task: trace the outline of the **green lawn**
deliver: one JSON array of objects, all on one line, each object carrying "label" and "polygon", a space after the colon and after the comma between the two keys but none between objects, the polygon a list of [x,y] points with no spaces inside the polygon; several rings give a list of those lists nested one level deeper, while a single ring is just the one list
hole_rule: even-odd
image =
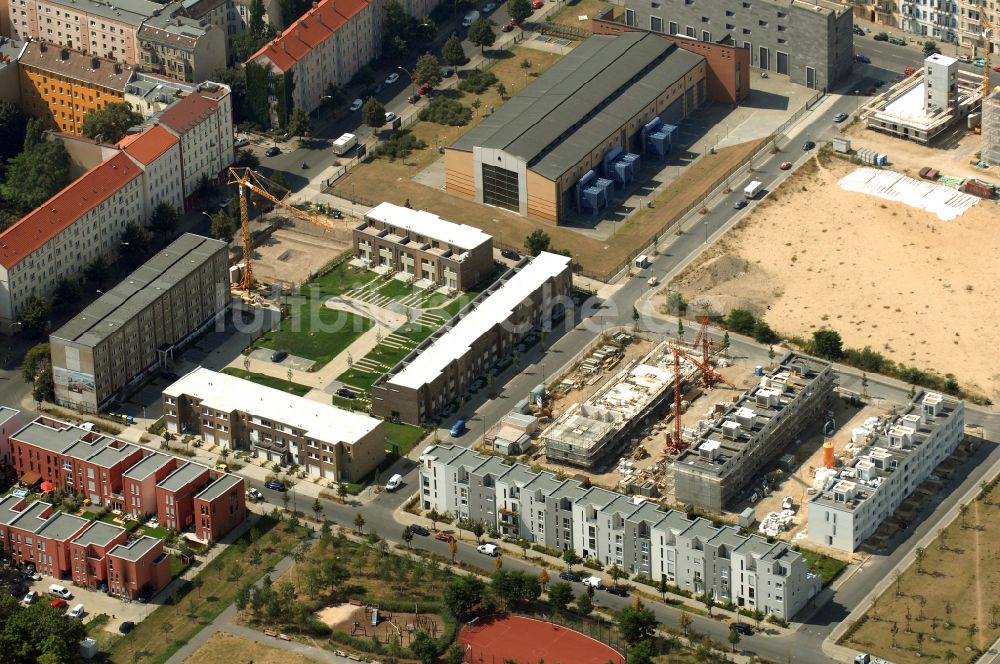
[{"label": "green lawn", "polygon": [[341,375],[336,379],[351,387],[364,392],[370,392],[372,384],[382,375],[381,373],[367,372],[356,369],[350,369]]},{"label": "green lawn", "polygon": [[385,432],[388,446],[390,440],[399,446],[399,455],[404,456],[416,446],[428,433],[421,427],[407,424],[391,422],[385,422]]},{"label": "green lawn", "polygon": [[377,292],[382,295],[394,299],[400,299],[405,296],[415,292],[414,287],[394,278],[389,280],[386,284],[378,288]]},{"label": "green lawn", "polygon": [[142,526],[142,534],[163,540],[166,540],[169,536],[168,530],[162,527]]},{"label": "green lawn", "polygon": [[809,565],[811,571],[820,575],[822,580],[822,586],[826,587],[841,573],[846,566],[844,562],[804,548],[800,548],[798,552],[803,556]]},{"label": "green lawn", "polygon": [[171,578],[176,578],[188,567],[184,564],[179,556],[172,554],[170,554],[171,559],[170,563],[171,571]]},{"label": "green lawn", "polygon": [[296,396],[303,396],[313,388],[278,378],[262,374],[255,373],[232,367],[223,368],[223,373],[245,379],[252,382],[290,393]]}]

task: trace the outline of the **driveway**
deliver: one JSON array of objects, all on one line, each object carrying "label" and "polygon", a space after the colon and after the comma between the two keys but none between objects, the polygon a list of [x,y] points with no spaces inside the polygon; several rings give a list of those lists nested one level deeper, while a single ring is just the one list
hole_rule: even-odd
[{"label": "driveway", "polygon": [[58,583],[69,589],[73,596],[68,601],[67,612],[78,603],[83,603],[86,612],[83,620],[85,624],[101,613],[108,615],[110,619],[103,627],[104,630],[116,633],[122,622],[127,621],[138,623],[143,620],[159,606],[155,602],[151,603],[128,602],[99,591],[90,590],[73,585],[69,580],[61,581],[48,577],[43,576],[43,580],[32,583],[31,588],[39,593],[38,602],[51,602],[53,598],[48,596],[48,587],[53,583]]}]

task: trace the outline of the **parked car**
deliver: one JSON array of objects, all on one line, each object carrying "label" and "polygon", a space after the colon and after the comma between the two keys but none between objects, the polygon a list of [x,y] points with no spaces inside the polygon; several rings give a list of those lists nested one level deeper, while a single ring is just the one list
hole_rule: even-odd
[{"label": "parked car", "polygon": [[985,66],[985,59],[981,58],[978,58],[973,61],[973,65],[976,67],[981,68]]},{"label": "parked car", "polygon": [[124,621],[119,627],[119,632],[122,634],[127,634],[132,631],[135,627],[135,623],[131,621]]},{"label": "parked car", "polygon": [[278,350],[271,353],[270,360],[274,363],[279,363],[286,359],[288,355],[287,351],[282,350]]},{"label": "parked car", "polygon": [[84,604],[79,603],[73,607],[68,616],[75,619],[82,619],[86,613],[85,610]]},{"label": "parked car", "polygon": [[843,112],[838,112],[833,118],[834,123],[840,123],[844,121],[848,118],[848,114]]},{"label": "parked car", "polygon": [[26,604],[31,604],[38,600],[38,592],[33,590],[27,593],[24,597],[22,601]]},{"label": "parked car", "polygon": [[852,28],[853,33],[860,36],[864,36],[866,34],[865,33],[864,29],[857,25],[853,25]]},{"label": "parked car", "polygon": [[559,574],[559,579],[570,582],[580,582],[582,579],[580,575],[574,572],[570,571],[564,571]]},{"label": "parked car", "polygon": [[178,381],[179,377],[176,373],[170,372],[161,372],[161,377],[166,380],[173,381]]},{"label": "parked car", "polygon": [[358,98],[353,101],[349,107],[350,111],[354,112],[358,111],[363,107],[364,103],[362,99]]},{"label": "parked car", "polygon": [[386,491],[392,492],[399,488],[402,484],[403,478],[401,474],[394,474],[388,481],[385,487]]},{"label": "parked car", "polygon": [[382,92],[385,88],[385,87],[384,83],[380,82],[379,82],[374,87],[372,96],[376,95]]},{"label": "parked car", "polygon": [[505,23],[501,27],[501,32],[509,32],[513,30],[516,25],[515,19],[511,19]]},{"label": "parked car", "polygon": [[498,548],[495,544],[489,543],[485,543],[477,546],[477,551],[483,554],[494,557],[498,555]]},{"label": "parked car", "polygon": [[263,494],[259,490],[254,487],[252,487],[247,490],[247,496],[251,501],[256,502],[263,500]]},{"label": "parked car", "polygon": [[996,65],[995,65],[992,67],[993,71],[998,72],[1000,72],[1000,64]]},{"label": "parked car", "polygon": [[270,480],[265,483],[265,488],[276,491],[283,492],[287,490],[284,483],[278,480]]},{"label": "parked car", "polygon": [[903,72],[905,76],[910,76],[915,73],[916,69],[911,66],[907,66],[903,71]]},{"label": "parked car", "polygon": [[779,168],[782,170],[789,170],[792,166],[792,162],[788,161],[785,161],[780,164]]},{"label": "parked car", "polygon": [[71,592],[65,587],[59,584],[51,584],[48,589],[48,595],[65,600],[71,599],[73,596]]},{"label": "parked car", "polygon": [[22,575],[27,578],[34,581],[38,581],[42,579],[42,576],[36,570],[32,569],[27,569],[22,572]]},{"label": "parked car", "polygon": [[465,419],[458,419],[450,430],[450,437],[460,437],[465,429]]},{"label": "parked car", "polygon": [[430,536],[430,531],[422,526],[415,524],[411,524],[408,528],[413,535],[424,536]]},{"label": "parked car", "polygon": [[628,592],[626,587],[617,585],[613,585],[605,588],[605,590],[610,594],[615,595],[621,597],[628,597]]},{"label": "parked car", "polygon": [[733,207],[738,210],[747,207],[748,203],[745,199],[739,199],[739,200],[735,202]]},{"label": "parked car", "polygon": [[501,256],[510,260],[519,260],[521,257],[519,253],[514,250],[510,249],[502,249],[501,252]]},{"label": "parked car", "polygon": [[482,9],[482,13],[487,14],[493,12],[496,8],[496,4],[493,2],[489,2],[484,5]]},{"label": "parked car", "polygon": [[53,608],[64,609],[68,607],[68,602],[63,599],[55,599],[50,602],[50,606]]},{"label": "parked car", "polygon": [[341,388],[336,391],[335,395],[348,399],[355,399],[357,395],[349,389],[345,388]]},{"label": "parked car", "polygon": [[889,35],[884,32],[880,32],[873,36],[874,41],[884,41],[889,42]]},{"label": "parked car", "polygon": [[752,636],[754,633],[752,626],[746,623],[742,622],[734,622],[729,625],[731,631],[735,631],[742,635],[747,636]]},{"label": "parked car", "polygon": [[531,4],[531,8],[535,10],[541,9],[543,7],[544,1],[545,0],[534,0]]},{"label": "parked car", "polygon": [[269,158],[276,156],[282,152],[277,146],[270,146],[265,152],[265,156]]},{"label": "parked car", "polygon": [[786,496],[783,500],[781,505],[783,510],[790,510],[793,508],[794,504],[793,498],[790,496]]},{"label": "parked car", "polygon": [[385,122],[388,123],[392,123],[397,117],[396,113],[395,113],[391,111],[385,113]]},{"label": "parked car", "polygon": [[441,541],[448,542],[451,540],[451,535],[443,532],[439,532],[434,535],[434,539]]},{"label": "parked car", "polygon": [[583,579],[582,581],[584,585],[599,589],[603,588],[603,582],[601,578],[595,576],[591,576]]},{"label": "parked car", "polygon": [[245,146],[249,144],[249,138],[238,134],[235,138],[234,145],[235,148],[240,148]]},{"label": "parked car", "polygon": [[420,99],[422,95],[416,94],[412,95],[410,95],[407,99],[407,103],[413,104],[417,103]]},{"label": "parked car", "polygon": [[803,145],[803,149],[804,151],[808,151],[812,150],[816,147],[816,143],[810,140],[806,141]]},{"label": "parked car", "polygon": [[424,83],[419,87],[418,92],[421,95],[426,95],[430,93],[433,89],[432,85],[428,83]]},{"label": "parked car", "polygon": [[454,75],[454,70],[452,67],[448,67],[443,70],[442,74],[443,78],[449,78]]},{"label": "parked car", "polygon": [[860,54],[856,54],[855,59],[857,61],[866,64],[871,64],[871,59],[866,55],[862,54],[858,53]]},{"label": "parked car", "polygon": [[395,72],[388,74],[385,80],[385,85],[391,85],[395,83],[399,80],[399,74]]}]

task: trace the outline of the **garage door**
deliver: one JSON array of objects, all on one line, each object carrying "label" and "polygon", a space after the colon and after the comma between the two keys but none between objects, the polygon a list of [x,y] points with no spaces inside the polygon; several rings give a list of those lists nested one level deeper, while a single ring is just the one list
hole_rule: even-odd
[{"label": "garage door", "polygon": [[205,441],[210,444],[214,444],[215,442],[215,434],[211,432],[207,431],[204,433]]},{"label": "garage door", "polygon": [[684,118],[683,99],[680,97],[669,105],[660,116],[663,121],[668,124],[677,124]]},{"label": "garage door", "polygon": [[313,475],[320,476],[320,465],[308,464],[307,467],[308,473]]},{"label": "garage door", "polygon": [[787,75],[789,72],[789,54],[778,51],[776,54],[776,69],[777,73]]},{"label": "garage door", "polygon": [[258,449],[257,452],[257,458],[263,460],[268,460],[269,457],[267,451],[263,449]]},{"label": "garage door", "polygon": [[324,469],[323,473],[323,477],[326,479],[337,479],[335,473],[332,469],[326,468],[328,469]]}]

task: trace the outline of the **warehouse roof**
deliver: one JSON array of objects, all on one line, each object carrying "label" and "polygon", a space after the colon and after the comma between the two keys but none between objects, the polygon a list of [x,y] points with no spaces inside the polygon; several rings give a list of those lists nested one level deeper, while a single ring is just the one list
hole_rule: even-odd
[{"label": "warehouse roof", "polygon": [[226,242],[186,233],[140,267],[125,279],[106,292],[53,334],[53,338],[73,342],[87,346],[95,346],[112,333],[118,330],[177,284],[181,282],[218,252],[226,249]]},{"label": "warehouse roof", "polygon": [[619,36],[593,36],[569,53],[532,83],[453,144],[452,149],[470,152],[476,147],[502,150],[525,161],[533,172],[554,180],[585,158],[629,120],[637,115],[703,60],[702,56],[686,51],[654,34],[630,32]]}]

